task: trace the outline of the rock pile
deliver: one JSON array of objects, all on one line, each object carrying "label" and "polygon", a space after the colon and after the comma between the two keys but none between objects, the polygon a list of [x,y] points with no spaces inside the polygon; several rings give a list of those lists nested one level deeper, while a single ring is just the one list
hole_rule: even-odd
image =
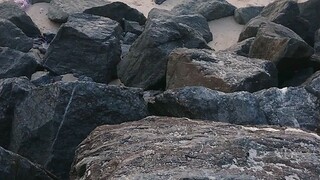
[{"label": "rock pile", "polygon": [[[170,10],[152,9],[147,17],[135,9],[122,2],[72,0],[68,1],[51,0],[48,19],[62,24],[57,34],[42,34],[29,16],[16,4],[9,2],[0,3],[0,92],[0,179],[198,179],[318,179],[320,172],[320,135],[320,106],[320,45],[319,0],[311,0],[301,3],[291,0],[278,0],[264,7],[236,8],[225,0],[187,0]],[[215,35],[210,32],[208,21],[233,15],[239,24],[245,24],[238,43],[227,49],[220,51],[213,50],[207,44]],[[154,1],[160,5],[164,0]]]}]

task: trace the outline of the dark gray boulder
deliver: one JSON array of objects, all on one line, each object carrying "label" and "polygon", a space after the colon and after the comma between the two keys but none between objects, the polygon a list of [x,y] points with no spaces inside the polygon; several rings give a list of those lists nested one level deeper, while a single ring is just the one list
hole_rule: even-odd
[{"label": "dark gray boulder", "polygon": [[70,73],[88,76],[97,82],[107,83],[116,77],[116,66],[120,60],[121,51],[120,42],[122,31],[119,23],[108,18],[86,14],[75,14],[70,16],[68,22],[62,25],[53,41],[51,43],[44,57],[44,66],[48,67],[50,70],[60,75]]},{"label": "dark gray boulder", "polygon": [[5,47],[0,47],[0,78],[7,78],[25,76],[30,77],[36,70],[38,66],[38,64],[36,58],[30,54],[21,52],[21,51],[16,50]]},{"label": "dark gray boulder", "polygon": [[272,62],[258,59],[253,59],[240,56],[226,52],[215,52],[211,50],[190,49],[183,48],[179,49],[175,49],[169,56],[169,59],[167,67],[166,80],[166,85],[167,89],[178,88],[188,86],[203,86],[212,89],[224,92],[247,91],[252,92],[276,86],[278,85],[277,78],[277,71],[276,67]]},{"label": "dark gray boulder", "polygon": [[34,87],[26,77],[22,77],[20,78],[16,78],[0,79],[0,100],[1,98],[0,105],[0,146],[4,148],[8,148],[10,140],[11,127],[13,119],[14,113],[14,109],[16,105],[17,104],[23,100],[30,90],[34,88]]},{"label": "dark gray boulder", "polygon": [[272,23],[265,18],[260,16],[257,16],[249,21],[244,27],[239,36],[238,42],[240,42],[244,40],[249,38],[256,37],[258,31],[261,26],[261,25],[266,24]]},{"label": "dark gray boulder", "polygon": [[156,96],[153,103],[149,104],[150,109],[154,115],[180,117],[187,117],[193,119],[198,119],[225,122],[236,124],[267,124],[267,122],[264,113],[260,110],[258,101],[253,95],[247,92],[228,93],[224,93],[203,87],[187,87],[178,89],[168,90],[161,94]]},{"label": "dark gray boulder", "polygon": [[139,22],[140,24],[144,24],[146,20],[145,16],[137,10],[131,7],[124,3],[120,2],[111,2],[104,0],[93,0],[89,1],[83,0],[70,0],[66,1],[60,0],[53,0],[50,2],[50,6],[48,10],[48,15],[47,13],[49,19],[55,22],[63,23],[67,21],[69,16],[76,13],[87,13],[107,17],[114,20],[119,21],[125,19]]},{"label": "dark gray boulder", "polygon": [[319,29],[315,32],[314,43],[314,47],[315,53],[320,55],[320,29]]},{"label": "dark gray boulder", "polygon": [[60,82],[37,88],[31,91],[21,103],[16,107],[12,129],[12,135],[10,143],[10,150],[26,157],[35,162],[39,163],[62,179],[66,179],[68,175],[76,146],[95,128],[100,125],[107,124],[117,124],[129,121],[138,120],[148,115],[146,103],[143,98],[143,92],[139,89],[133,89],[89,82],[72,82],[66,83]]},{"label": "dark gray boulder", "polygon": [[200,14],[202,15],[209,21],[222,18],[224,17],[231,16],[234,14],[235,6],[232,5],[225,0],[186,0],[179,4],[177,6],[173,7],[172,12],[179,14]]},{"label": "dark gray boulder", "polygon": [[167,0],[155,0],[155,3],[159,5],[166,1]]},{"label": "dark gray boulder", "polygon": [[54,175],[49,172],[39,165],[34,163],[23,157],[19,155],[4,149],[0,146],[0,175],[1,179],[6,180],[59,180]]},{"label": "dark gray boulder", "polygon": [[7,2],[0,3],[0,18],[5,19],[10,21],[23,31],[27,36],[32,37],[36,37],[41,35],[40,31],[29,16],[16,4],[10,1],[5,1]]},{"label": "dark gray boulder", "polygon": [[159,117],[149,117],[139,121],[113,126],[102,126],[95,129],[78,147],[70,175],[70,180],[91,179],[151,179],[155,180],[170,179],[198,180],[221,179],[249,180],[264,179],[318,179],[320,172],[320,137],[315,134],[291,128],[277,128],[272,126],[258,127],[251,127],[237,126],[223,123],[196,121],[185,118]]},{"label": "dark gray boulder", "polygon": [[319,12],[320,6],[320,1],[318,0],[308,0],[302,3],[299,3],[300,16],[308,21],[309,25],[309,30],[306,39],[307,42],[311,44],[313,43],[313,40],[315,32],[320,28],[320,20],[319,22],[320,16],[320,10]]},{"label": "dark gray boulder", "polygon": [[250,37],[252,38],[249,38],[235,44],[228,48],[222,51],[227,52],[233,53],[235,54],[246,57],[249,57],[249,54],[250,48],[255,39],[255,37]]},{"label": "dark gray boulder", "polygon": [[275,125],[295,127],[315,131],[319,130],[320,115],[318,98],[314,95],[310,93],[303,87],[290,87],[288,88],[281,88],[283,89],[272,88],[267,90],[263,90],[254,94],[254,96],[260,101],[260,106],[266,117],[269,124]]},{"label": "dark gray boulder", "polygon": [[33,39],[28,37],[14,24],[8,20],[4,19],[0,19],[0,46],[3,47],[7,47],[18,50],[24,52],[28,52],[33,46]]},{"label": "dark gray boulder", "polygon": [[139,22],[124,20],[123,24],[123,28],[124,32],[128,32],[133,33],[138,35],[142,34],[142,33],[144,29],[145,28],[138,23]]},{"label": "dark gray boulder", "polygon": [[153,9],[150,12],[144,31],[132,45],[129,52],[121,61],[118,66],[118,75],[121,81],[127,86],[139,87],[145,89],[165,89],[165,77],[168,58],[169,53],[174,49],[179,47],[196,48],[209,48],[205,40],[213,39],[206,20],[200,15],[180,15],[178,16],[166,10]]},{"label": "dark gray boulder", "polygon": [[243,25],[248,23],[251,19],[259,15],[262,10],[265,7],[261,6],[250,6],[246,7],[238,8],[234,11],[234,18],[236,22]]}]

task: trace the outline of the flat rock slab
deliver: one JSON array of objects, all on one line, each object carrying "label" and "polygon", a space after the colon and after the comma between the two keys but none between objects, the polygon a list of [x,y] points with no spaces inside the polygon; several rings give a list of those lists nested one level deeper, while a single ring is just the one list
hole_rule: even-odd
[{"label": "flat rock slab", "polygon": [[268,61],[257,59],[246,58],[246,57],[236,55],[226,52],[216,52],[211,50],[191,49],[182,48],[180,49],[176,49],[169,55],[169,59],[167,67],[166,82],[167,89],[171,89],[189,86],[202,86],[217,90],[224,92],[247,91],[252,92],[271,87],[277,86],[277,71],[275,65]]},{"label": "flat rock slab", "polygon": [[78,147],[70,174],[70,179],[148,179],[152,180],[171,179],[239,179],[243,180],[266,179],[318,179],[320,172],[320,139],[318,135],[291,128],[257,127],[246,127],[220,123],[197,121],[184,118],[156,117],[149,117],[140,121],[113,126],[102,126],[95,129]]},{"label": "flat rock slab", "polygon": [[87,14],[75,14],[70,16],[68,22],[62,25],[54,39],[51,43],[44,58],[44,65],[54,72],[60,75],[70,73],[91,77],[94,81],[98,82],[107,83],[117,77],[116,66],[120,60],[121,53],[120,38],[122,31],[120,24],[115,21],[108,18]]},{"label": "flat rock slab", "polygon": [[65,179],[68,175],[76,147],[92,130],[98,126],[106,124],[116,124],[124,122],[138,120],[147,116],[148,113],[146,104],[142,96],[142,91],[139,89],[111,86],[90,82],[79,82],[60,82],[37,88],[32,90],[18,106],[16,106],[14,118],[12,126],[12,134],[9,149],[22,155],[42,165],[46,168],[54,173],[60,178]]}]

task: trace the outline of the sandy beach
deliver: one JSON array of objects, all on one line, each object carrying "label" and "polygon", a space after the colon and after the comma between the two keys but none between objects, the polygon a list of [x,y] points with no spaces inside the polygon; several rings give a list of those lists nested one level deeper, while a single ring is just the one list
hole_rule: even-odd
[{"label": "sandy beach", "polygon": [[[209,22],[209,26],[213,35],[213,41],[209,42],[209,46],[216,50],[223,50],[229,47],[237,42],[238,38],[243,26],[235,22],[234,18],[232,16],[223,18]],[[47,14],[49,3],[38,3],[26,8],[26,13],[31,17],[42,33],[49,32],[56,33],[59,27],[59,24],[54,23],[49,20],[46,15]],[[155,4],[153,0],[120,0],[123,2],[138,10],[147,16],[149,11],[153,8],[165,9],[169,10],[176,5],[182,2],[182,0],[166,0],[163,4],[159,5]],[[256,6],[264,6],[272,2],[274,0],[229,0],[227,1],[237,7]],[[119,1],[117,0],[110,0],[113,1]],[[0,0],[1,2],[6,0]]]}]

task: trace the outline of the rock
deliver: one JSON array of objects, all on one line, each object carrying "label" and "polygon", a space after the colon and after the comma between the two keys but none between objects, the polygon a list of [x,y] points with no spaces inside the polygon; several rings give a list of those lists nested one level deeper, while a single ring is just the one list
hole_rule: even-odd
[{"label": "rock", "polygon": [[165,89],[165,76],[168,57],[169,53],[174,49],[179,47],[194,48],[209,48],[206,43],[206,41],[202,38],[212,36],[207,23],[203,17],[199,15],[182,15],[178,16],[171,13],[169,11],[157,9],[154,9],[150,11],[147,23],[143,32],[133,44],[127,54],[118,65],[118,75],[121,81],[127,86],[140,87],[144,89]]},{"label": "rock", "polygon": [[32,37],[36,37],[41,35],[40,31],[29,16],[16,4],[12,2],[8,1],[5,2],[1,3],[0,4],[0,18],[5,19],[10,21],[23,31],[27,36]]},{"label": "rock", "polygon": [[11,49],[6,47],[0,47],[0,63],[1,61],[0,68],[0,78],[7,78],[25,76],[30,77],[36,70],[38,66],[37,60],[32,55],[18,51],[18,50]]},{"label": "rock", "polygon": [[127,88],[107,85],[89,82],[78,82],[65,83],[61,82],[52,84],[32,90],[28,95],[16,108],[12,129],[12,134],[10,146],[10,150],[26,157],[33,161],[43,165],[62,179],[66,179],[72,162],[76,146],[95,128],[100,125],[107,124],[117,124],[129,121],[138,120],[148,115],[147,108],[143,98],[143,94],[140,89]]},{"label": "rock", "polygon": [[149,104],[150,109],[153,114],[162,116],[185,117],[193,119],[198,119],[225,122],[236,124],[267,124],[265,116],[259,108],[259,103],[253,95],[247,92],[228,93],[224,93],[202,87],[186,87],[178,89],[168,90],[161,94],[156,96],[154,102]]},{"label": "rock", "polygon": [[140,23],[134,21],[130,21],[124,20],[124,32],[128,32],[133,33],[137,35],[143,34],[142,33],[144,29],[144,27],[139,24]]},{"label": "rock", "polygon": [[234,18],[236,22],[243,25],[248,23],[251,19],[259,15],[262,10],[265,7],[261,6],[250,6],[246,7],[238,8],[234,11]]},{"label": "rock", "polygon": [[265,18],[260,16],[257,16],[249,21],[244,27],[242,31],[239,36],[238,42],[239,42],[243,41],[249,38],[256,37],[258,31],[261,26],[261,25],[266,24],[272,23]]},{"label": "rock", "polygon": [[315,53],[320,54],[320,29],[318,29],[315,33],[314,42],[315,40],[314,47]]},{"label": "rock", "polygon": [[316,72],[303,83],[303,86],[305,86],[306,90],[310,93],[318,97],[319,99],[320,97],[320,71],[318,71]]},{"label": "rock", "polygon": [[[124,20],[134,21],[139,23],[141,25],[145,24],[146,20],[146,18],[142,13],[135,9],[122,2],[109,2],[102,6],[89,8],[84,11],[84,13],[86,13],[100,16],[107,17],[116,21],[121,22]],[[75,0],[78,1],[80,0]]]},{"label": "rock", "polygon": [[128,32],[127,32],[124,37],[123,40],[123,44],[132,45],[134,41],[138,38],[138,35]]},{"label": "rock", "polygon": [[267,23],[269,24],[264,24],[260,27],[256,37],[250,48],[249,57],[269,60],[275,63],[279,72],[279,82],[281,83],[289,79],[293,76],[294,72],[306,68],[308,65],[308,61],[313,53],[313,48],[309,45],[295,33],[291,30],[279,24],[271,23]]},{"label": "rock", "polygon": [[303,87],[290,87],[281,89],[273,88],[255,93],[255,95],[260,102],[260,106],[262,110],[263,110],[269,124],[284,126],[288,126],[293,127],[306,129],[314,131],[317,131],[319,127],[320,117],[318,101],[317,97],[310,93]]},{"label": "rock", "polygon": [[314,72],[314,68],[310,67],[307,68],[303,69],[302,69],[295,72],[294,73],[290,79],[279,85],[279,87],[294,87],[299,86],[305,82],[308,78],[312,76]]},{"label": "rock", "polygon": [[204,16],[207,20],[208,21],[210,21],[233,15],[236,8],[225,0],[185,0],[187,1],[183,1],[183,3],[179,4],[172,9],[173,12],[181,15],[182,14],[200,14]]},{"label": "rock", "polygon": [[306,41],[310,43],[311,44],[313,44],[313,40],[315,32],[320,28],[320,21],[319,23],[320,15],[320,10],[319,12],[320,6],[320,1],[316,0],[309,0],[302,3],[299,3],[300,16],[305,19],[309,22],[309,30],[306,39]]},{"label": "rock", "polygon": [[0,33],[1,31],[0,38],[0,46],[3,47],[7,47],[18,50],[24,52],[28,52],[33,46],[33,40],[25,35],[18,27],[9,21],[4,19],[0,19]]},{"label": "rock", "polygon": [[281,129],[270,126],[262,127],[245,127],[221,123],[196,121],[184,118],[156,117],[149,117],[139,121],[113,126],[102,126],[95,129],[78,147],[70,175],[70,180],[91,179],[152,179],[156,180],[165,179],[186,179],[190,180],[225,179],[249,180],[260,179],[318,179],[320,172],[320,144],[320,137],[315,134],[291,128]]},{"label": "rock", "polygon": [[166,1],[167,0],[155,0],[155,3],[159,5]]},{"label": "rock", "polygon": [[271,87],[277,86],[277,71],[275,65],[272,63],[264,60],[247,58],[242,56],[235,55],[227,52],[215,52],[211,50],[187,49],[176,49],[169,55],[169,59],[167,67],[166,81],[167,89],[178,88],[188,86],[203,86],[212,89],[224,92],[247,91],[252,92]]},{"label": "rock", "polygon": [[[4,148],[8,148],[10,140],[11,127],[14,114],[14,111],[15,105],[19,103],[27,95],[30,90],[34,88],[34,86],[30,83],[28,79],[24,77],[20,77],[22,78],[16,78],[0,79],[0,100],[1,98],[0,105],[0,146]],[[4,178],[1,175],[0,176],[0,177]]]},{"label": "rock", "polygon": [[255,37],[251,37],[251,38],[246,39],[230,47],[223,51],[226,52],[230,52],[241,56],[248,57],[249,57],[249,54],[250,48],[255,39]]},{"label": "rock", "polygon": [[292,30],[298,34],[303,38],[305,37],[308,31],[310,25],[309,24],[306,20],[301,17],[300,16],[300,12],[299,7],[297,1],[293,0],[278,0],[271,3],[265,7],[262,11],[260,15],[267,18],[270,21],[287,27]]},{"label": "rock", "polygon": [[27,159],[11,152],[6,150],[1,147],[0,148],[0,177],[5,180],[13,179],[20,180],[18,179],[33,180],[55,180],[59,179],[57,178],[52,174],[43,168],[39,165],[35,164]]},{"label": "rock", "polygon": [[114,20],[119,21],[125,19],[139,22],[140,24],[144,24],[146,20],[143,14],[135,9],[130,7],[124,3],[120,2],[111,2],[103,0],[93,0],[89,1],[83,0],[70,0],[66,1],[60,0],[53,0],[50,2],[50,6],[48,10],[48,15],[47,13],[49,19],[55,22],[63,23],[67,21],[69,16],[70,15],[78,13],[87,13],[107,17]]},{"label": "rock", "polygon": [[41,3],[45,2],[43,3],[49,3],[52,1],[50,0],[30,0],[28,1],[32,4]]},{"label": "rock", "polygon": [[117,22],[107,18],[86,14],[75,14],[70,16],[68,22],[61,26],[56,36],[50,45],[44,59],[44,65],[54,72],[60,75],[70,73],[84,75],[90,77],[97,82],[107,83],[116,77],[116,66],[120,60],[121,50],[120,43],[120,39],[122,31],[120,26]]}]

